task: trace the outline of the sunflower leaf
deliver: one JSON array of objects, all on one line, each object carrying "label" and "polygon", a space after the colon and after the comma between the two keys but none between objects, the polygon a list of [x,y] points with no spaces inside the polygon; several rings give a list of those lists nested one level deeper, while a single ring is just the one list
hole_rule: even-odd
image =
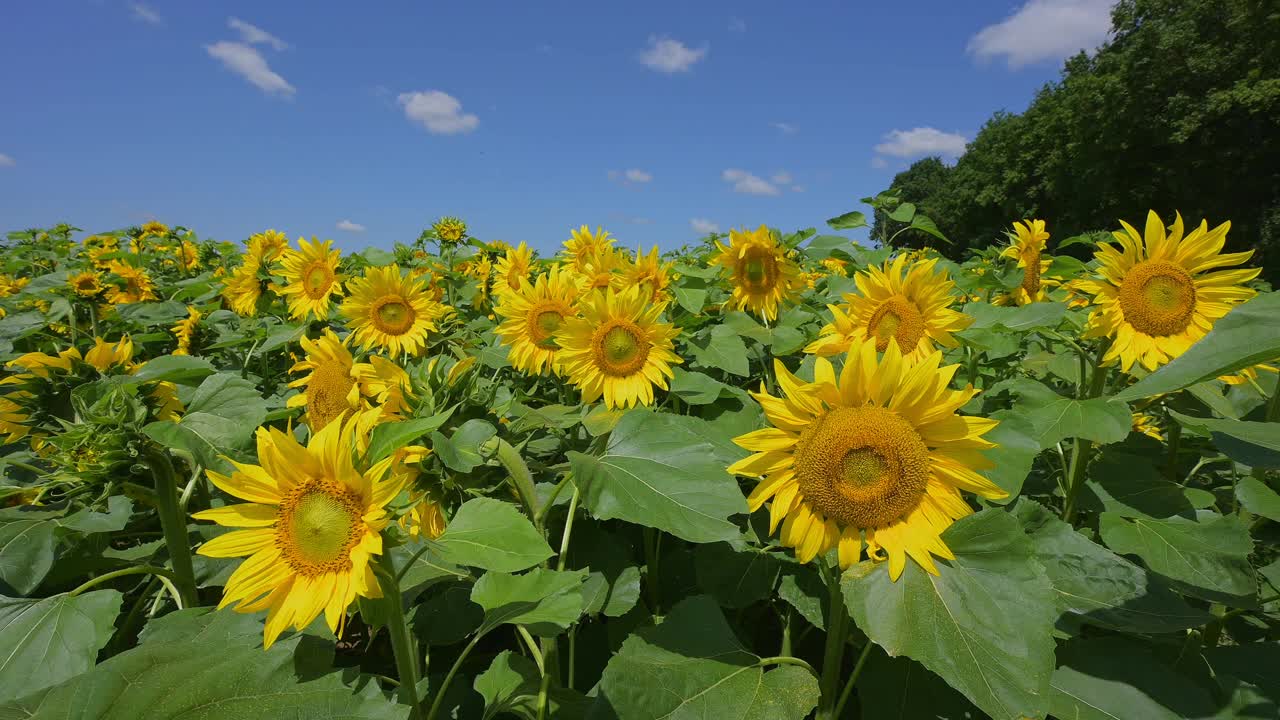
[{"label": "sunflower leaf", "polygon": [[866,561],[849,569],[841,580],[844,599],[858,627],[892,656],[906,655],[935,673],[995,720],[1045,716],[1049,683],[1054,666],[1053,625],[1059,614],[1050,580],[1016,518],[1001,510],[991,509],[958,520],[941,537],[957,558],[953,561],[938,561],[938,576],[931,575],[910,559],[897,583],[891,580],[884,563]]},{"label": "sunflower leaf", "polygon": [[1123,441],[1131,431],[1132,421],[1127,405],[1100,398],[1081,400],[1064,397],[1042,383],[1024,377],[995,383],[987,392],[989,396],[1006,390],[1019,398],[1010,412],[1022,417],[1032,429],[1033,437],[1043,449],[1053,447],[1063,439],[1080,437],[1102,444]]},{"label": "sunflower leaf", "polygon": [[121,594],[114,590],[97,590],[74,597],[64,594],[42,599],[17,599],[0,596],[0,647],[7,648],[0,659],[0,702],[7,702],[59,683],[88,670],[93,666],[98,653],[111,637],[122,600]]},{"label": "sunflower leaf", "polygon": [[486,633],[503,624],[523,624],[533,633],[542,636],[554,636],[576,621],[583,611],[583,586],[588,576],[588,571],[559,571],[536,568],[523,575],[490,572],[483,575],[472,588],[470,599],[485,610],[485,616],[478,632]]},{"label": "sunflower leaf", "polygon": [[1055,717],[1085,720],[1108,720],[1138,718],[1145,720],[1179,720],[1186,718],[1236,717],[1216,714],[1217,707],[1206,684],[1179,672],[1179,666],[1166,661],[1151,647],[1135,640],[1112,636],[1073,641],[1065,645],[1060,652],[1061,665],[1054,673],[1052,681],[1051,710]]},{"label": "sunflower leaf", "polygon": [[1139,556],[1151,571],[1169,579],[1184,593],[1215,602],[1223,602],[1239,607],[1251,606],[1256,590],[1256,581],[1248,557],[1254,547],[1246,525],[1235,516],[1222,516],[1209,511],[1199,511],[1195,520],[1180,516],[1159,519],[1148,517],[1125,518],[1113,512],[1104,512],[1099,519],[1101,538],[1114,552]]},{"label": "sunflower leaf", "polygon": [[530,521],[510,504],[490,498],[475,498],[463,504],[451,519],[445,532],[432,543],[439,557],[447,563],[476,567],[501,572],[513,572],[529,568],[552,556],[553,551]]}]

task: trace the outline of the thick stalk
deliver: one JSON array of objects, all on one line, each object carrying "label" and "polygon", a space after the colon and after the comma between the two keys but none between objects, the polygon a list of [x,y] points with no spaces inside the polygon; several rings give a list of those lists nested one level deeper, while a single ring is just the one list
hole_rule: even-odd
[{"label": "thick stalk", "polygon": [[166,450],[148,443],[143,452],[143,459],[152,472],[155,482],[155,501],[171,563],[173,567],[174,582],[185,607],[192,607],[198,604],[198,600],[185,515],[181,510],[174,471]]},{"label": "thick stalk", "polygon": [[820,684],[820,697],[816,720],[835,720],[841,669],[847,632],[847,615],[840,587],[840,573],[838,566],[827,570],[827,581],[829,592],[829,611],[826,623],[827,635]]},{"label": "thick stalk", "polygon": [[[1069,523],[1073,521],[1077,510],[1076,500],[1083,483],[1085,472],[1093,446],[1091,441],[1078,437],[1073,440],[1073,451],[1071,459],[1067,490],[1062,515],[1063,520]],[[1098,397],[1103,393],[1110,370],[1102,364],[1108,345],[1104,340],[1097,350],[1092,371],[1090,385],[1083,399],[1090,399]]]},{"label": "thick stalk", "polygon": [[495,457],[508,473],[528,516],[538,529],[542,530],[542,515],[539,511],[533,477],[518,450],[503,439],[496,438]]},{"label": "thick stalk", "polygon": [[168,589],[177,604],[178,609],[183,609],[184,603],[178,590],[172,581],[176,576],[168,569],[152,566],[136,566],[106,573],[91,579],[69,592],[69,597],[74,597],[98,585],[120,577],[137,574],[151,574]]},{"label": "thick stalk", "polygon": [[643,532],[643,541],[646,566],[645,588],[648,598],[651,613],[656,619],[660,614],[660,593],[658,572],[659,568],[659,542],[660,536],[654,528],[644,527]]},{"label": "thick stalk", "polygon": [[399,688],[400,700],[410,708],[409,719],[416,720],[421,717],[418,693],[419,675],[416,652],[413,638],[409,630],[405,619],[402,595],[394,566],[389,553],[383,553],[379,558],[375,567],[375,573],[379,582],[388,618],[388,628],[400,682]]}]

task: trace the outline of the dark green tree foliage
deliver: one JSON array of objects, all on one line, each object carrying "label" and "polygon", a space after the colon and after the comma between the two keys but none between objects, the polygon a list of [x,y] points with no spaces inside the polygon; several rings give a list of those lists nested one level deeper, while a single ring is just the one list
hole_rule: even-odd
[{"label": "dark green tree foliage", "polygon": [[[954,167],[943,166],[937,158],[925,158],[895,178],[891,187],[932,216],[954,244],[938,248],[954,256],[1000,241],[1013,220],[1034,215],[1047,219],[1057,240],[1091,230],[1116,228],[1121,217],[1140,226],[1150,208],[1171,220],[1176,209],[1188,223],[1232,221],[1228,250],[1255,248],[1270,280],[1280,282],[1280,5],[1273,0],[1121,0],[1113,11],[1113,38],[1092,57],[1082,53],[1066,61],[1060,81],[1045,86],[1023,114],[997,112],[983,127]],[[882,240],[892,233],[878,214],[872,237]],[[904,232],[894,244],[919,245],[921,238]]]},{"label": "dark green tree foliage", "polygon": [[[918,211],[932,218],[938,218],[934,200],[941,198],[943,189],[952,169],[935,156],[918,161],[905,171],[897,175],[892,186],[904,200],[913,201],[917,198],[921,199],[917,204]],[[884,209],[878,208],[874,211],[874,217],[871,236],[882,241],[906,227],[906,223],[894,221]],[[937,239],[921,231],[909,229],[897,236],[893,244],[902,247],[920,247],[941,245]]]}]

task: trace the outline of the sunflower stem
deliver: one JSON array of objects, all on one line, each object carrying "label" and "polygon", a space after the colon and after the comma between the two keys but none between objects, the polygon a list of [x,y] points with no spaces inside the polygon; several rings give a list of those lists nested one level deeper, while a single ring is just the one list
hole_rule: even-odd
[{"label": "sunflower stem", "polygon": [[868,659],[873,643],[868,639],[855,665],[854,669],[846,683],[841,693],[835,709],[835,717],[840,717],[850,695]]},{"label": "sunflower stem", "polygon": [[402,595],[394,565],[389,553],[384,553],[378,558],[375,574],[378,579],[387,613],[388,619],[387,624],[400,681],[399,690],[401,702],[409,706],[411,720],[417,720],[421,717],[418,693],[419,675],[416,650],[405,619]]},{"label": "sunflower stem", "polygon": [[816,720],[833,720],[837,717],[838,693],[841,669],[848,628],[848,618],[840,587],[840,572],[838,566],[826,569],[829,594],[829,606],[826,627],[827,633],[820,685],[820,697]]},{"label": "sunflower stem", "polygon": [[448,671],[435,696],[425,720],[435,720],[442,706],[443,701],[454,677],[465,660],[481,638],[486,634],[478,632],[464,648]]},{"label": "sunflower stem", "polygon": [[192,607],[198,604],[198,600],[186,520],[180,505],[174,469],[166,450],[149,443],[142,450],[143,460],[152,472],[155,482],[155,502],[174,575],[174,582],[184,607]]},{"label": "sunflower stem", "polygon": [[542,515],[539,511],[535,487],[532,475],[518,450],[505,440],[498,438],[495,453],[496,458],[508,473],[513,486],[523,505],[528,516],[540,533],[543,531]]},{"label": "sunflower stem", "polygon": [[[1062,513],[1062,519],[1069,524],[1073,521],[1077,510],[1076,500],[1084,480],[1085,471],[1093,448],[1093,442],[1077,436],[1073,441],[1073,445],[1067,491]],[[1103,366],[1104,358],[1110,343],[1104,340],[1097,349],[1090,379],[1090,385],[1083,399],[1092,399],[1101,396],[1105,388],[1110,369]]]}]

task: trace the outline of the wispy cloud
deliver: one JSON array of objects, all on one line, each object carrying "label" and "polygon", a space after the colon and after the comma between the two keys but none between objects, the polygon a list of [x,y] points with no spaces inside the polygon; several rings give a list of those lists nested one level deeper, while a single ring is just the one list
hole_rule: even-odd
[{"label": "wispy cloud", "polygon": [[719,232],[719,225],[705,218],[694,218],[690,220],[690,227],[696,232],[703,235],[715,232]]},{"label": "wispy cloud", "polygon": [[218,60],[228,69],[243,77],[249,82],[269,94],[290,97],[297,91],[282,76],[272,70],[263,56],[253,47],[239,42],[221,41],[204,47],[209,55]]},{"label": "wispy cloud", "polygon": [[624,170],[609,170],[607,174],[608,178],[613,181],[625,184],[644,184],[653,181],[653,175],[647,171],[637,168],[631,168]]},{"label": "wispy cloud", "polygon": [[870,164],[872,168],[878,169],[882,169],[888,167],[888,163],[886,159],[880,156],[876,156],[871,159]]},{"label": "wispy cloud", "polygon": [[703,59],[709,53],[709,48],[705,46],[697,49],[690,48],[678,40],[663,36],[649,36],[650,46],[640,54],[639,58],[642,63],[653,70],[669,74],[688,71],[692,66]]},{"label": "wispy cloud", "polygon": [[741,18],[731,17],[728,26],[729,31],[739,33],[745,32],[747,28],[747,23]]},{"label": "wispy cloud", "polygon": [[348,219],[343,219],[336,223],[336,229],[347,232],[358,233],[363,233],[367,228],[363,225],[352,221]]},{"label": "wispy cloud", "polygon": [[722,178],[725,182],[731,183],[733,191],[744,194],[774,196],[780,194],[779,189],[769,182],[742,169],[731,168],[723,171]]},{"label": "wispy cloud", "polygon": [[798,131],[798,127],[793,124],[784,122],[774,122],[769,125],[783,134],[788,135],[794,134]]},{"label": "wispy cloud", "polygon": [[939,155],[954,158],[964,154],[967,139],[961,134],[944,132],[932,127],[919,127],[908,130],[893,130],[885,135],[882,142],[873,148],[878,154],[905,158],[920,157],[928,155]]},{"label": "wispy cloud", "polygon": [[470,133],[478,127],[479,119],[475,114],[464,113],[461,102],[449,94],[436,90],[400,93],[397,100],[408,119],[421,125],[430,133],[447,135]]},{"label": "wispy cloud", "polygon": [[781,185],[789,185],[793,183],[793,178],[789,172],[784,170],[774,173],[770,178],[772,182]]},{"label": "wispy cloud", "polygon": [[0,153],[0,167],[12,167],[17,165],[16,161],[10,156],[6,154]]},{"label": "wispy cloud", "polygon": [[130,4],[134,18],[152,25],[159,25],[163,24],[163,19],[155,10],[144,4],[136,2]]},{"label": "wispy cloud", "polygon": [[265,44],[277,51],[282,51],[288,48],[288,44],[277,37],[256,26],[232,16],[228,21],[229,27],[239,32],[243,43],[251,45]]},{"label": "wispy cloud", "polygon": [[980,60],[1004,57],[1011,70],[1045,60],[1061,60],[1081,50],[1091,51],[1104,42],[1110,30],[1111,21],[1110,14],[1116,0],[1030,0],[1003,21],[983,28],[971,38],[968,44],[968,52]]}]

